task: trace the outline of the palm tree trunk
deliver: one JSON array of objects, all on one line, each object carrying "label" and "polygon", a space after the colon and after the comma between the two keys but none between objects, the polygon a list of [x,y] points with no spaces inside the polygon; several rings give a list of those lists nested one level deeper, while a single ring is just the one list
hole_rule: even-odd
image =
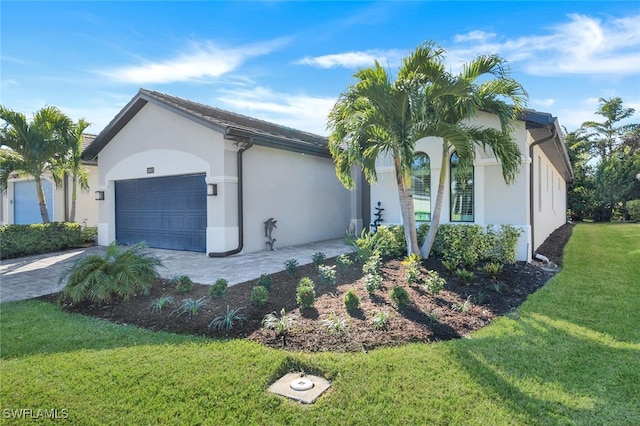
[{"label": "palm tree trunk", "polygon": [[49,223],[50,221],[44,195],[40,176],[34,176],[35,180],[36,188],[40,211],[42,217],[43,223]]},{"label": "palm tree trunk", "polygon": [[442,210],[445,187],[447,179],[449,154],[449,147],[447,143],[443,141],[443,148],[441,166],[439,178],[438,189],[435,206],[430,225],[429,230],[421,249],[423,258],[428,259],[432,248],[440,221]]},{"label": "palm tree trunk", "polygon": [[412,191],[411,193],[411,188],[407,188],[405,184],[405,179],[400,168],[400,161],[396,155],[394,162],[395,164],[395,170],[398,187],[399,200],[402,218],[403,220],[405,240],[407,244],[407,255],[415,254],[420,256],[420,249],[417,240],[417,234]]},{"label": "palm tree trunk", "polygon": [[71,222],[75,222],[76,210],[77,188],[77,178],[75,174],[72,179],[72,187],[71,206],[69,220]]}]

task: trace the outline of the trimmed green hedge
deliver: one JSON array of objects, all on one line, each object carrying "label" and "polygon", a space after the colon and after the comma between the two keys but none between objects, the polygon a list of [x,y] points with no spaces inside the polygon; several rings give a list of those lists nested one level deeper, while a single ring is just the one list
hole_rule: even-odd
[{"label": "trimmed green hedge", "polygon": [[63,250],[72,248],[83,247],[90,243],[97,233],[97,229],[93,227],[83,228],[79,223],[57,222],[53,222],[45,224],[15,225],[6,225],[0,226],[0,258],[4,259]]}]

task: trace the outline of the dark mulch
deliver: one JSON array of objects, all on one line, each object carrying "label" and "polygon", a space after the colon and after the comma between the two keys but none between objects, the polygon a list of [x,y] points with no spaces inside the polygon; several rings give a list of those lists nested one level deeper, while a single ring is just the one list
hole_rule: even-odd
[{"label": "dark mulch", "polygon": [[[361,264],[356,263],[345,273],[339,274],[336,286],[323,285],[313,265],[300,266],[296,277],[290,277],[286,271],[272,275],[273,282],[267,305],[263,307],[252,306],[250,299],[255,280],[232,286],[223,299],[209,299],[208,294],[209,286],[195,284],[191,292],[186,295],[178,294],[167,280],[159,280],[153,285],[150,296],[138,295],[126,302],[117,299],[103,304],[84,303],[75,304],[65,298],[61,306],[68,311],[102,318],[121,324],[133,325],[149,329],[213,337],[247,338],[271,347],[283,347],[283,340],[272,331],[261,328],[261,321],[267,313],[284,309],[296,319],[296,327],[286,340],[286,349],[308,351],[360,351],[385,346],[394,346],[412,342],[431,342],[458,338],[485,326],[498,316],[510,312],[522,304],[528,295],[540,288],[553,274],[534,265],[521,262],[505,266],[502,272],[494,279],[477,270],[473,285],[464,285],[455,277],[448,274],[439,260],[430,259],[423,262],[421,270],[437,270],[447,282],[443,290],[435,297],[430,294],[419,284],[409,285],[405,283],[405,268],[399,260],[386,260],[382,269],[384,279],[383,288],[370,295],[365,291]],[[151,301],[163,295],[171,295],[177,303],[186,298],[205,298],[206,303],[192,319],[172,312],[176,307],[170,307],[156,314],[149,309]],[[572,225],[565,225],[554,232],[537,251],[561,265],[563,248],[571,234]],[[213,318],[224,313],[228,306],[232,308],[244,307],[240,312],[248,318],[244,326],[237,326],[228,334],[211,330],[208,326]],[[300,277],[309,276],[316,284],[317,299],[314,308],[299,310],[295,298],[296,286]],[[398,310],[393,307],[388,293],[394,285],[402,286],[410,293],[411,303],[406,309]],[[348,332],[343,335],[329,333],[323,321],[332,313],[348,321]],[[349,289],[355,289],[361,300],[361,307],[356,311],[347,312],[343,302],[344,293]],[[372,315],[382,310],[392,314],[387,330],[374,330],[371,323]],[[56,294],[40,298],[55,303],[59,299]],[[334,265],[336,259],[329,259],[325,264]]]}]

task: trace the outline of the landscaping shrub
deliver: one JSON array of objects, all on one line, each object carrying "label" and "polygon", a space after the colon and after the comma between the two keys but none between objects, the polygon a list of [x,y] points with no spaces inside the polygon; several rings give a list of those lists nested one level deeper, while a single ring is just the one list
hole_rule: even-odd
[{"label": "landscaping shrub", "polygon": [[[73,248],[83,247],[87,245],[87,238],[91,239],[92,232],[82,228],[80,224],[76,223],[60,222],[53,222],[44,224],[16,225],[6,225],[0,226],[0,240],[2,243],[0,258],[4,259],[36,254],[58,251]],[[92,230],[96,228],[90,228]]]},{"label": "landscaping shrub", "polygon": [[295,277],[297,275],[298,265],[298,261],[295,259],[289,259],[284,262],[284,265],[286,270],[291,277]]},{"label": "landscaping shrub", "polygon": [[261,274],[257,282],[257,285],[263,287],[268,291],[270,291],[272,283],[272,277],[268,274]]},{"label": "landscaping shrub", "polygon": [[301,287],[305,286],[315,288],[315,283],[308,277],[304,277],[302,278],[301,278],[297,285],[297,287]]},{"label": "landscaping shrub", "polygon": [[443,224],[438,229],[433,247],[434,254],[453,265],[457,266],[463,263],[469,267],[473,267],[479,260],[483,259],[488,248],[488,243],[481,225],[461,225]]},{"label": "landscaping shrub", "polygon": [[313,264],[317,267],[321,266],[324,262],[326,258],[326,255],[322,252],[317,252],[312,255],[312,260]]},{"label": "landscaping shrub", "polygon": [[343,301],[346,308],[349,311],[358,309],[360,305],[360,299],[356,293],[353,289],[349,289],[345,294]]},{"label": "landscaping shrub", "polygon": [[626,206],[631,221],[636,222],[640,222],[640,198],[639,200],[635,200],[627,201]]},{"label": "landscaping shrub", "polygon": [[107,247],[105,256],[95,255],[90,255],[80,258],[60,276],[59,283],[67,281],[63,293],[77,303],[86,300],[101,302],[109,299],[113,296],[118,296],[127,300],[137,293],[148,293],[153,282],[159,277],[156,269],[162,265],[161,260],[143,251],[147,247],[143,244],[137,244],[123,250],[114,243]]},{"label": "landscaping shrub", "polygon": [[364,285],[367,292],[371,294],[376,290],[380,289],[382,286],[383,278],[377,273],[374,273],[365,275],[365,280]]},{"label": "landscaping shrub", "polygon": [[364,275],[375,274],[379,274],[382,266],[382,261],[380,256],[378,252],[374,252],[372,256],[365,262],[362,269]]},{"label": "landscaping shrub", "polygon": [[486,248],[485,259],[493,262],[510,263],[515,263],[515,259],[517,244],[519,238],[523,231],[510,225],[500,225],[500,228],[498,232],[494,231],[493,225],[488,225],[485,237],[487,239]]},{"label": "landscaping shrub", "polygon": [[412,284],[418,282],[420,278],[420,268],[421,260],[419,256],[413,253],[405,258],[405,259],[402,263],[405,267],[405,279],[408,284]]},{"label": "landscaping shrub", "polygon": [[432,295],[437,296],[444,287],[446,282],[443,278],[439,276],[438,272],[431,270],[427,272],[424,284],[425,289]]},{"label": "landscaping shrub", "polygon": [[407,252],[403,226],[395,225],[389,226],[379,226],[373,237],[374,241],[374,251],[378,251],[383,258],[398,258],[403,256]]},{"label": "landscaping shrub", "polygon": [[251,302],[257,306],[261,307],[266,305],[268,298],[269,294],[266,288],[262,286],[257,285],[253,287],[251,298]]},{"label": "landscaping shrub", "polygon": [[403,309],[408,305],[410,301],[410,297],[407,291],[402,287],[396,285],[391,289],[390,297],[397,309]]},{"label": "landscaping shrub", "polygon": [[313,286],[305,285],[298,285],[296,293],[296,301],[301,308],[311,308],[315,304],[316,296],[315,290]]},{"label": "landscaping shrub", "polygon": [[336,275],[335,266],[320,265],[318,268],[319,275],[322,281],[326,285],[330,285],[332,286],[336,284]]},{"label": "landscaping shrub", "polygon": [[336,260],[336,264],[338,271],[338,272],[343,273],[347,271],[349,267],[353,264],[353,262],[350,257],[346,254],[341,254],[343,255],[338,256]]},{"label": "landscaping shrub", "polygon": [[178,293],[183,294],[190,292],[193,287],[193,283],[189,276],[183,275],[179,275],[171,278],[171,283],[175,288]]},{"label": "landscaping shrub", "polygon": [[220,278],[215,281],[215,283],[209,287],[209,296],[213,299],[220,298],[224,297],[227,293],[228,289],[228,282],[225,278]]}]

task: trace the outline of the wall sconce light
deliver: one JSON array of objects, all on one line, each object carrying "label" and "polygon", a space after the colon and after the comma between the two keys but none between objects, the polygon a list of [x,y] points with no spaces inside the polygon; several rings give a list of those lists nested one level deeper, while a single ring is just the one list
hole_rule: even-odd
[{"label": "wall sconce light", "polygon": [[105,192],[103,191],[95,191],[95,200],[104,200],[105,198]]},{"label": "wall sconce light", "polygon": [[217,184],[214,184],[211,183],[207,184],[207,196],[216,196],[218,195],[218,191]]}]

